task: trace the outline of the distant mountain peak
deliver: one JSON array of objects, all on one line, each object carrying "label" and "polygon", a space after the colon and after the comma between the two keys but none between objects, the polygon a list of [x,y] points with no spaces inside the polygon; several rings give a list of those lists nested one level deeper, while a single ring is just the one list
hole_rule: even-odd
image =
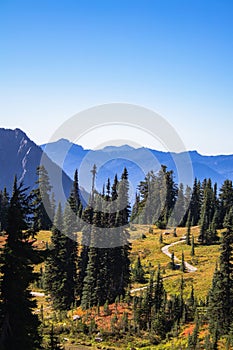
[{"label": "distant mountain peak", "polygon": [[117,146],[107,146],[102,149],[101,150],[101,151],[108,152],[125,152],[135,150],[135,148],[126,144],[125,145]]},{"label": "distant mountain peak", "polygon": [[65,138],[60,138],[62,139],[45,144],[40,145],[40,146],[44,151],[45,147],[47,151],[51,146],[56,145],[56,149],[63,148],[67,149],[72,147],[73,148],[75,147],[76,149],[83,150],[83,148],[82,146],[75,143],[73,143],[69,140]]}]

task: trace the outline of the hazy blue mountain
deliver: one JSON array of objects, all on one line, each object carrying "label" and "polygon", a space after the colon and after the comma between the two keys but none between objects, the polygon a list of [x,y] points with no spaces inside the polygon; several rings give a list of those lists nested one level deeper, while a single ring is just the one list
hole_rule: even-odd
[{"label": "hazy blue mountain", "polygon": [[[14,178],[16,174],[19,181],[23,181],[24,185],[32,189],[35,187],[35,183],[37,179],[36,172],[37,167],[41,164],[41,160],[43,153],[40,147],[30,140],[24,132],[19,129],[12,130],[0,128],[0,189],[3,189],[5,185],[9,193],[11,193]],[[69,194],[72,184],[71,180],[64,171],[60,169],[58,165],[47,156],[43,155],[43,163],[51,176],[51,181],[53,185],[53,192],[55,193],[57,200],[64,201],[61,191],[64,191],[66,197]],[[59,176],[62,179],[60,184],[58,180]]]},{"label": "hazy blue mountain", "polygon": [[[140,148],[136,149],[128,145],[124,145],[119,147],[113,146],[108,146],[100,150],[86,150],[82,147],[63,139],[40,147],[30,140],[24,132],[19,129],[12,130],[8,129],[0,129],[0,189],[6,186],[8,191],[11,192],[13,180],[15,175],[27,186],[33,189],[36,179],[36,168],[40,164],[44,149],[46,154],[43,157],[44,164],[52,176],[51,180],[58,200],[62,199],[60,195],[61,189],[61,185],[67,197],[70,191],[73,175],[76,168],[79,168],[79,178],[82,195],[87,201],[88,194],[84,189],[90,192],[91,186],[91,170],[94,164],[98,166],[97,181],[97,187],[100,191],[103,185],[108,177],[112,180],[116,172],[120,176],[125,165],[129,172],[129,178],[131,185],[131,200],[133,200],[138,184],[145,176],[147,172],[151,170],[158,171],[163,164],[174,171],[176,182],[180,180],[191,185],[194,177],[202,180],[206,177],[209,177],[220,186],[226,178],[233,179],[233,155],[204,156],[195,151],[184,153],[177,153],[162,152],[145,148]],[[192,164],[193,172],[193,176],[191,179],[186,169]],[[62,184],[58,181],[62,176]]]},{"label": "hazy blue mountain", "polygon": [[[41,146],[52,160],[62,167],[67,174],[72,178],[75,168],[79,169],[80,184],[89,191],[91,183],[91,175],[90,171],[94,163],[96,164],[98,169],[97,178],[97,188],[100,190],[108,177],[112,180],[116,172],[120,176],[125,165],[129,172],[129,177],[131,184],[131,190],[134,195],[138,184],[144,178],[146,173],[151,170],[158,171],[162,164],[173,170],[175,175],[176,182],[182,181],[192,186],[194,176],[201,180],[209,177],[220,186],[226,178],[233,179],[233,155],[203,156],[196,151],[192,151],[184,153],[174,153],[164,152],[143,148],[136,149],[128,145],[124,145],[119,147],[113,146],[108,146],[100,150],[85,150],[80,146],[72,143],[67,140],[61,139],[61,140]],[[193,169],[193,177],[188,172],[189,168]]]}]

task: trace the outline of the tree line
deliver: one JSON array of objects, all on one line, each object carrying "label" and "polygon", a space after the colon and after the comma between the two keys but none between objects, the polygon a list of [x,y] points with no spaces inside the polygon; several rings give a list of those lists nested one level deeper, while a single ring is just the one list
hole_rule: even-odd
[{"label": "tree line", "polygon": [[[43,279],[44,287],[50,296],[55,310],[66,311],[79,304],[85,309],[95,305],[102,305],[106,302],[112,302],[118,297],[124,296],[130,280],[130,262],[129,258],[130,246],[127,228],[130,213],[128,195],[129,187],[127,170],[125,168],[119,181],[116,175],[113,185],[108,181],[106,185],[106,193],[101,194],[96,191],[94,183],[96,172],[95,165],[93,169],[93,188],[88,205],[84,209],[80,197],[78,179],[78,171],[75,172],[72,190],[63,211],[61,203],[55,208],[47,171],[44,167],[38,168],[38,188],[27,194],[27,189],[15,179],[11,198],[7,195],[5,189],[1,196],[1,221],[5,225],[1,227],[6,233],[6,241],[1,256],[1,269],[0,322],[1,328],[0,349],[41,349],[41,336],[39,330],[39,317],[32,312],[36,306],[30,294],[29,287],[37,279]],[[36,250],[34,246],[36,235],[40,229],[47,230],[51,229],[51,245],[42,253]],[[33,265],[45,262],[45,271],[41,271],[41,277],[34,273]],[[78,244],[76,235],[79,230],[83,230],[82,245]]]},{"label": "tree line", "polygon": [[[175,335],[183,324],[194,321],[195,327],[188,340],[188,349],[198,349],[198,334],[201,322],[209,324],[209,333],[205,341],[205,349],[217,349],[219,337],[227,337],[230,345],[232,341],[233,327],[232,319],[233,309],[233,253],[232,249],[233,237],[233,189],[231,180],[226,180],[220,189],[208,179],[201,182],[195,179],[192,189],[175,184],[172,171],[163,166],[157,175],[151,171],[139,185],[139,190],[130,216],[128,172],[125,168],[119,180],[116,174],[112,185],[108,179],[101,194],[95,188],[96,166],[92,170],[93,177],[92,190],[87,206],[83,207],[80,195],[77,170],[75,173],[70,195],[64,208],[59,202],[56,206],[46,169],[42,167],[38,168],[38,177],[37,188],[30,193],[15,178],[11,197],[5,189],[0,194],[0,210],[1,230],[5,233],[6,241],[1,254],[0,334],[0,350],[23,349],[61,349],[52,327],[50,331],[50,341],[42,345],[41,321],[35,312],[36,304],[30,293],[31,284],[38,280],[50,296],[54,310],[67,311],[79,305],[85,310],[95,306],[107,305],[123,298],[132,306],[132,321],[125,314],[124,331],[133,334],[143,332],[149,332],[152,343],[156,344],[166,337]],[[130,249],[128,229],[129,220],[134,223],[155,224],[159,227],[166,227],[170,222],[175,226],[187,226],[186,243],[190,245],[192,241],[189,236],[191,227],[199,225],[199,244],[220,244],[220,258],[216,267],[211,288],[205,301],[199,301],[192,286],[189,298],[184,299],[184,280],[181,276],[179,295],[166,295],[160,265],[155,273],[151,272],[148,287],[140,296],[131,296],[129,289],[131,280],[142,283],[146,282],[144,270],[139,257],[134,268],[130,264]],[[37,232],[42,229],[51,231],[51,244],[43,251],[37,250],[35,246]],[[45,268],[38,273],[34,273],[34,265],[44,262]],[[76,240],[81,231],[81,244]],[[220,237],[217,229],[224,229]],[[205,310],[203,315],[199,310]]]},{"label": "tree line", "polygon": [[218,240],[217,229],[223,228],[225,220],[233,205],[233,186],[231,180],[225,180],[219,190],[216,183],[212,183],[211,179],[205,179],[201,182],[195,178],[192,188],[187,185],[185,189],[183,184],[177,185],[174,180],[173,171],[168,171],[166,166],[162,166],[157,175],[152,171],[147,174],[144,180],[140,182],[132,210],[132,214],[130,219],[132,223],[147,224],[154,224],[161,228],[165,228],[168,226],[175,227],[179,226],[182,227],[190,227],[199,225],[200,231],[198,241],[202,244],[212,244]]}]

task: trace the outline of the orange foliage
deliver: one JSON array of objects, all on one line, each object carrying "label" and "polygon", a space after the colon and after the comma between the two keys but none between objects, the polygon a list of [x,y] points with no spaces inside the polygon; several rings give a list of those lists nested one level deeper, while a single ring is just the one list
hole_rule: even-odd
[{"label": "orange foliage", "polygon": [[182,336],[187,337],[192,334],[195,327],[195,325],[193,324],[191,325],[190,325],[186,328],[184,330],[181,334]]},{"label": "orange foliage", "polygon": [[94,320],[97,325],[99,329],[101,328],[105,330],[111,330],[111,321],[114,316],[116,316],[117,320],[117,321],[114,326],[119,326],[119,324],[125,312],[126,313],[128,314],[128,320],[132,319],[132,309],[125,303],[121,303],[116,304],[114,303],[109,305],[109,314],[107,315],[105,314],[103,305],[100,307],[98,313],[97,306],[85,311],[80,308],[80,307],[75,310],[73,314],[73,315],[77,315],[81,317],[88,325],[92,319],[93,320]]}]

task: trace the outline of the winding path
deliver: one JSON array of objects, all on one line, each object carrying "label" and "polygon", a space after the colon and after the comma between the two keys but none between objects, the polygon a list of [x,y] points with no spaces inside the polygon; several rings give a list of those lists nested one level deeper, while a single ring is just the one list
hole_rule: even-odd
[{"label": "winding path", "polygon": [[[172,243],[168,245],[165,245],[161,250],[164,254],[171,258],[172,254],[172,253],[169,252],[169,249],[174,246],[178,244],[184,243],[185,242],[185,238],[183,236],[182,239],[178,241]],[[197,268],[190,264],[186,262],[185,261],[185,266],[188,273],[189,271],[189,273],[197,271]],[[174,260],[180,262],[180,260],[175,256],[174,255]]]},{"label": "winding path", "polygon": [[[166,255],[171,258],[172,254],[169,251],[170,248],[178,244],[186,243],[185,242],[185,237],[181,237],[183,238],[179,240],[163,247],[162,247],[161,251]],[[197,270],[197,268],[190,264],[186,262],[185,263],[186,271],[190,273],[198,271]],[[143,290],[147,289],[149,287],[147,286],[143,286],[145,287],[141,287],[133,289],[129,292],[134,293]],[[32,292],[31,291],[31,295],[35,297],[44,297],[46,293]],[[180,260],[175,256],[174,255],[174,260],[180,262]],[[171,276],[168,276],[164,278],[167,278]]]},{"label": "winding path", "polygon": [[[165,245],[161,250],[164,254],[171,258],[172,254],[172,253],[169,252],[169,249],[174,246],[178,244],[186,243],[185,242],[185,237],[183,237],[178,241],[174,242],[168,245]],[[196,272],[197,270],[197,268],[190,264],[186,262],[185,263],[186,271],[189,273]],[[138,292],[142,290],[144,290],[148,288],[148,285],[145,286],[133,289],[129,292],[133,293]],[[175,256],[174,255],[174,260],[178,262],[180,262],[180,260]],[[165,276],[167,277],[163,277],[163,279],[168,278],[173,276]]]}]

